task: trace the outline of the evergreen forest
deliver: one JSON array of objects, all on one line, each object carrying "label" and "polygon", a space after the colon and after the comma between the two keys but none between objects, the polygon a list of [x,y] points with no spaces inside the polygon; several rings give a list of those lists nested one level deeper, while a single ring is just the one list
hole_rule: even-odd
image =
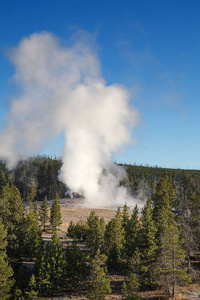
[{"label": "evergreen forest", "polygon": [[[0,299],[50,299],[61,296],[76,293],[87,299],[104,299],[109,295],[120,295],[121,299],[148,299],[143,296],[143,291],[155,291],[161,289],[164,293],[163,299],[174,298],[179,287],[188,286],[193,283],[199,283],[200,227],[200,171],[196,170],[167,169],[156,167],[129,165],[120,165],[126,170],[127,178],[119,184],[127,187],[129,194],[143,202],[143,207],[140,211],[136,205],[131,211],[125,202],[123,208],[118,208],[114,217],[107,223],[92,210],[87,221],[75,223],[69,221],[69,226],[65,236],[70,242],[65,247],[59,235],[62,218],[59,199],[65,197],[68,187],[58,179],[62,165],[62,159],[39,156],[20,161],[12,171],[8,169],[5,162],[0,161]],[[51,237],[47,242],[43,237],[44,233],[49,233]],[[117,285],[114,280],[115,276],[122,278],[121,282]],[[42,201],[40,207],[36,202]]]}]

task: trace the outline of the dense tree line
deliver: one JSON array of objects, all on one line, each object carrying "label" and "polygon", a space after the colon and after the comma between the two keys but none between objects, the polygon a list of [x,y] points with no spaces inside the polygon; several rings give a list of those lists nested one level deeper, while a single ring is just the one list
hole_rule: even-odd
[{"label": "dense tree line", "polygon": [[60,197],[64,197],[65,193],[67,189],[65,184],[59,180],[59,173],[62,166],[62,162],[61,159],[45,157],[46,156],[38,156],[23,160],[18,162],[14,169],[10,170],[6,169],[6,163],[0,163],[0,186],[4,185],[4,182],[8,180],[17,186],[21,194],[23,201],[29,202],[36,200],[44,200],[44,197],[47,196],[48,200],[54,198],[57,192]]},{"label": "dense tree line", "polygon": [[[43,200],[46,195],[48,200],[53,199],[57,192],[60,197],[64,197],[67,190],[66,185],[59,180],[59,175],[62,165],[62,160],[59,158],[52,158],[44,156],[38,156],[36,157],[32,157],[18,162],[14,169],[8,170],[5,162],[0,161],[0,187],[4,185],[5,182],[11,182],[17,186],[24,201],[28,202],[36,200]],[[152,196],[155,192],[156,186],[165,173],[173,180],[177,187],[178,192],[183,196],[185,192],[185,188],[188,184],[189,180],[190,189],[196,190],[197,187],[200,187],[200,170],[191,170],[171,169],[155,167],[133,165],[119,164],[126,170],[127,178],[120,183],[128,188],[130,194],[138,197],[142,200]]]}]

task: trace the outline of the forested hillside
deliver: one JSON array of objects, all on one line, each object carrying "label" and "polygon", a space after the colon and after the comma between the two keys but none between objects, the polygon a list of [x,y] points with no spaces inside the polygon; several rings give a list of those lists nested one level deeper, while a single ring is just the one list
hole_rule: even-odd
[{"label": "forested hillside", "polygon": [[[63,220],[58,199],[64,195],[67,188],[57,177],[62,164],[61,160],[42,157],[38,157],[19,162],[15,169],[9,171],[5,164],[1,161],[0,180],[0,299],[37,299],[76,292],[90,299],[104,299],[107,294],[119,295],[124,299],[140,299],[143,292],[162,288],[166,297],[174,296],[178,287],[193,282],[199,282],[200,220],[200,204],[199,171],[186,171],[126,165],[127,179],[122,182],[129,190],[130,194],[144,197],[144,207],[139,215],[137,205],[130,214],[125,203],[122,211],[118,209],[115,216],[106,224],[104,218],[99,218],[92,210],[86,222],[70,223],[66,236],[73,242],[64,248],[58,233]],[[123,279],[119,287],[112,278],[115,274]],[[44,232],[50,234],[52,238],[45,244],[43,237]],[[43,199],[42,205],[37,207],[37,200]],[[48,206],[48,199],[53,199],[53,203]],[[26,206],[23,200],[28,201],[30,205]]]}]

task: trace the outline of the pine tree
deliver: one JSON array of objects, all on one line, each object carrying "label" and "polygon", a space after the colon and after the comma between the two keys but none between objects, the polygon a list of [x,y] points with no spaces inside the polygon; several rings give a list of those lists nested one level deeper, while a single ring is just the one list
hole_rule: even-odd
[{"label": "pine tree", "polygon": [[189,274],[195,276],[195,272],[192,267],[190,261],[191,257],[191,253],[195,253],[198,249],[199,239],[199,234],[200,222],[198,222],[200,209],[199,210],[200,204],[200,199],[196,181],[191,177],[189,177],[185,171],[182,171],[181,177],[177,183],[178,196],[175,202],[174,206],[175,216],[177,223],[181,226],[182,230],[182,236],[184,240],[184,247],[186,251],[187,266],[187,270]]},{"label": "pine tree", "polygon": [[24,223],[23,230],[24,236],[23,234],[24,254],[25,256],[34,258],[37,256],[38,246],[39,248],[42,242],[42,235],[41,230],[38,224],[38,221],[36,217],[34,208],[32,207],[31,207],[26,218]]},{"label": "pine tree", "polygon": [[156,229],[152,216],[153,211],[152,213],[151,201],[149,198],[145,206],[142,211],[142,215],[140,220],[141,224],[140,235],[140,240],[141,262],[141,267],[140,267],[142,274],[143,272],[143,277],[145,277],[146,284],[152,284],[152,276],[154,265],[156,260],[157,250]]},{"label": "pine tree", "polygon": [[48,205],[47,196],[45,196],[44,200],[40,208],[39,215],[39,217],[42,229],[44,232],[46,229],[46,227],[49,220],[48,209]]},{"label": "pine tree", "polygon": [[48,258],[44,248],[43,248],[37,258],[35,266],[35,271],[37,286],[38,289],[40,294],[42,295],[46,295],[46,296],[50,295],[52,290],[51,273],[50,266],[48,262],[49,260],[49,258]]},{"label": "pine tree", "polygon": [[53,199],[49,197],[48,188],[48,173],[47,171],[48,167],[48,163],[46,158],[39,167],[37,175],[37,183],[38,187],[37,188],[37,199],[42,200],[40,199],[44,199],[45,195],[48,195],[48,199]]},{"label": "pine tree", "polygon": [[50,213],[50,224],[52,231],[52,232],[56,232],[59,228],[59,227],[62,223],[62,217],[60,209],[59,200],[58,194],[56,194],[56,196],[53,202]]},{"label": "pine tree", "polygon": [[122,298],[129,300],[139,300],[140,298],[140,296],[138,292],[139,288],[139,284],[138,279],[136,274],[132,273],[129,277],[129,281],[127,285],[124,281],[123,283],[122,290],[122,294],[125,296]]},{"label": "pine tree", "polygon": [[82,241],[80,242],[85,242],[87,237],[87,233],[88,227],[87,223],[81,222],[79,222],[75,224],[71,221],[68,228],[67,233],[67,237],[77,240]]},{"label": "pine tree", "polygon": [[127,260],[132,257],[132,256],[135,251],[139,246],[139,235],[140,227],[138,209],[137,205],[136,205],[133,211],[131,218],[128,223],[128,225],[126,231],[124,246],[124,253]]},{"label": "pine tree", "polygon": [[66,234],[68,238],[75,239],[76,239],[75,232],[76,234],[75,229],[75,223],[74,225],[73,221],[70,221],[69,225],[67,229],[67,234]]},{"label": "pine tree", "polygon": [[188,213],[182,216],[181,221],[179,217],[179,224],[181,224],[182,229],[182,233],[184,240],[184,244],[186,252],[188,273],[195,276],[195,273],[191,265],[190,259],[191,255],[191,253],[194,253],[200,249],[199,234],[200,236],[200,189],[197,189],[195,193],[191,196],[190,201],[190,209]]},{"label": "pine tree", "polygon": [[30,204],[29,205],[33,202],[35,201],[36,196],[37,192],[36,185],[34,182],[32,182],[30,187],[28,187],[27,193],[27,197],[26,201]]},{"label": "pine tree", "polygon": [[173,204],[176,199],[176,189],[171,179],[170,180],[166,173],[163,178],[161,178],[158,184],[157,184],[155,196],[153,198],[153,218],[155,222],[155,224],[157,228],[157,236],[159,242],[160,237],[165,230],[168,226],[168,220],[174,218],[174,215],[172,210],[173,208]]},{"label": "pine tree", "polygon": [[32,275],[29,282],[29,287],[30,291],[28,292],[26,292],[26,294],[29,300],[30,299],[38,299],[38,292],[36,290],[36,280],[34,274],[32,274]]},{"label": "pine tree", "polygon": [[5,184],[7,185],[2,188],[0,199],[0,216],[2,219],[3,223],[4,223],[10,228],[8,229],[12,228],[22,220],[24,215],[24,208],[20,193],[17,187],[13,185],[9,187],[9,184]]},{"label": "pine tree", "polygon": [[87,248],[88,248],[91,250],[92,254],[95,254],[98,249],[102,246],[104,239],[105,226],[105,222],[104,219],[101,219],[101,221],[97,215],[96,215],[95,211],[91,211],[89,218],[87,220],[86,242]]},{"label": "pine tree", "polygon": [[107,224],[104,239],[105,240],[103,249],[104,253],[108,256],[108,260],[107,262],[108,266],[112,268],[117,269],[120,267],[121,259],[123,250],[124,242],[124,229],[122,225],[122,220],[120,208],[118,208],[115,217],[111,219],[111,221]]},{"label": "pine tree", "polygon": [[65,257],[66,259],[66,265],[65,269],[67,280],[71,290],[75,290],[76,292],[79,288],[83,288],[86,282],[89,272],[89,268],[87,264],[87,255],[81,250],[79,246],[74,242],[73,244],[66,249]]},{"label": "pine tree", "polygon": [[184,270],[183,266],[185,259],[185,253],[183,249],[183,245],[180,239],[180,235],[175,220],[173,210],[173,205],[176,198],[176,190],[171,180],[165,173],[165,176],[161,179],[156,188],[156,192],[153,201],[154,206],[153,211],[153,215],[156,227],[157,227],[157,240],[158,238],[157,246],[158,244],[157,259],[156,278],[159,278],[160,283],[165,287],[167,292],[173,296],[174,296],[176,283],[179,281],[190,281],[190,277]]},{"label": "pine tree", "polygon": [[178,228],[173,220],[170,220],[169,225],[165,229],[161,236],[161,245],[160,252],[158,258],[156,272],[156,277],[160,283],[160,284],[164,286],[168,294],[174,297],[175,293],[175,289],[177,282],[191,282],[191,278],[184,269],[185,256],[185,252],[183,249],[179,236]]},{"label": "pine tree", "polygon": [[104,255],[100,254],[100,250],[97,250],[97,252],[94,259],[92,260],[91,265],[91,275],[89,281],[89,285],[88,298],[91,299],[100,300],[104,300],[106,295],[110,293],[111,293],[110,280],[106,269],[102,267],[106,259]]},{"label": "pine tree", "polygon": [[5,186],[7,182],[5,174],[1,168],[0,173],[0,191],[3,187],[4,186]]},{"label": "pine tree", "polygon": [[32,203],[31,204],[31,210],[32,208],[34,212],[37,220],[39,219],[38,212],[38,207],[37,200],[36,200]]},{"label": "pine tree", "polygon": [[23,251],[23,228],[25,219],[24,216],[25,209],[21,197],[20,193],[17,187],[13,185],[11,186],[8,184],[2,188],[0,199],[0,216],[4,225],[7,229],[7,237],[8,243],[7,252],[9,257],[17,259],[22,255]]},{"label": "pine tree", "polygon": [[199,236],[200,234],[200,198],[200,190],[199,188],[193,196],[192,199],[191,209],[191,213],[189,219],[189,223],[193,233],[195,241],[198,246],[199,250],[200,248]]},{"label": "pine tree", "polygon": [[122,225],[124,229],[125,233],[125,241],[127,238],[128,230],[130,219],[128,211],[128,208],[126,202],[123,208],[122,217]]},{"label": "pine tree", "polygon": [[128,274],[135,273],[138,277],[139,278],[141,272],[140,272],[142,261],[141,256],[142,258],[142,253],[141,253],[139,248],[136,248],[134,252],[130,258],[129,258],[126,271],[127,271]]},{"label": "pine tree", "polygon": [[63,283],[65,265],[64,250],[63,252],[62,244],[58,236],[54,233],[50,242],[47,243],[45,251],[42,252],[40,257],[38,257],[37,267],[39,264],[39,267],[36,274],[37,284],[38,282],[38,288],[42,294],[47,295],[52,294],[61,290]]},{"label": "pine tree", "polygon": [[8,259],[6,251],[7,242],[6,239],[7,235],[7,231],[5,229],[0,219],[0,299],[2,299],[2,300],[10,298],[10,292],[14,284],[13,273],[13,271],[8,262]]}]

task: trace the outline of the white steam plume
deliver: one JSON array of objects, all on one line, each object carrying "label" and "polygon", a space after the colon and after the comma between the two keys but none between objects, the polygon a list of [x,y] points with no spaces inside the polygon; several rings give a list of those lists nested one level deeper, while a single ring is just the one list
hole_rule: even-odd
[{"label": "white steam plume", "polygon": [[28,155],[35,153],[41,150],[49,139],[63,132],[65,137],[65,146],[63,150],[63,157],[62,180],[74,191],[83,190],[87,199],[97,201],[118,199],[127,197],[125,189],[118,187],[118,183],[124,176],[124,171],[112,163],[112,152],[130,141],[132,131],[138,122],[138,112],[128,105],[130,98],[128,91],[122,86],[118,85],[107,86],[100,73],[100,64],[95,51],[85,33],[81,33],[83,38],[75,40],[71,46],[61,46],[55,36],[47,32],[43,32],[23,39],[18,46],[10,51],[9,57],[16,69],[14,79],[19,89],[19,96],[12,100],[10,111],[7,113],[5,125],[0,135],[0,156],[9,160],[10,165],[15,164],[19,154]]}]

